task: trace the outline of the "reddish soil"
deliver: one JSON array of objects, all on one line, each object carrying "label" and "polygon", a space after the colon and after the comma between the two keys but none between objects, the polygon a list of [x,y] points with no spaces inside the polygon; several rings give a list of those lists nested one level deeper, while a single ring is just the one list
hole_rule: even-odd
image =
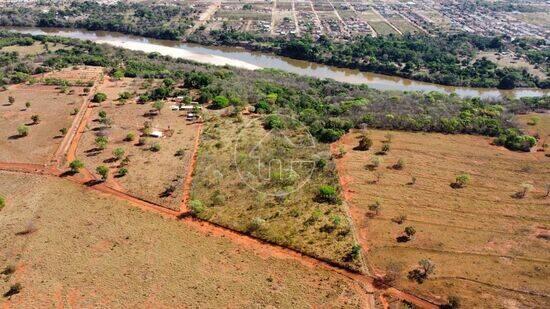
[{"label": "reddish soil", "polygon": [[187,173],[183,188],[183,197],[182,202],[180,208],[180,214],[188,211],[187,204],[189,200],[191,189],[193,172],[195,168],[197,159],[197,154],[199,146],[200,141],[200,137],[202,130],[202,123],[200,123],[196,130],[196,134],[191,157],[191,161],[189,164],[188,173]]}]

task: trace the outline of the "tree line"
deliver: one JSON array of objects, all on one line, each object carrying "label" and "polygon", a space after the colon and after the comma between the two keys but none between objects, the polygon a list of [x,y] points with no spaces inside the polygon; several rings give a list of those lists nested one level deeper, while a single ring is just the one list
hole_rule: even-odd
[{"label": "tree line", "polygon": [[[148,54],[73,39],[42,36],[31,36],[4,32],[0,32],[0,43],[6,38],[28,38],[42,42],[50,40],[61,41],[69,47],[38,56],[44,62],[25,67],[25,72],[42,72],[77,65],[103,66],[120,76],[165,79],[163,83],[143,97],[143,101],[152,101],[180,95],[186,91],[175,86],[183,83],[185,88],[198,89],[200,93],[200,102],[219,108],[231,107],[236,110],[252,105],[255,113],[292,115],[307,126],[312,134],[321,142],[334,142],[352,128],[364,127],[413,131],[475,134],[498,137],[497,142],[513,150],[528,150],[535,140],[524,135],[514,126],[513,117],[515,113],[550,109],[550,97],[511,99],[506,97],[498,102],[476,98],[465,98],[433,92],[389,92],[370,89],[365,85],[355,85],[306,77],[271,69],[252,71],[234,68],[203,65],[154,53]],[[4,68],[23,74],[15,64],[11,63]],[[277,123],[276,119],[270,118],[273,123]]]}]

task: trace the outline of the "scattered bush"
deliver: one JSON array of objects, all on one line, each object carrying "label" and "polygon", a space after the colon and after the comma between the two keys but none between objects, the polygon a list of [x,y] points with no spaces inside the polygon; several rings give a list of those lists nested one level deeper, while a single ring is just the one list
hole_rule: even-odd
[{"label": "scattered bush", "polygon": [[369,210],[375,215],[378,215],[381,209],[381,202],[378,200],[376,200],[376,201],[368,206]]},{"label": "scattered bush", "polygon": [[0,195],[0,210],[2,210],[5,206],[5,199],[4,197]]},{"label": "scattered bush", "polygon": [[524,135],[520,134],[518,130],[514,129],[509,129],[497,137],[494,142],[497,145],[506,147],[508,149],[515,151],[520,151],[529,152],[531,148],[536,144],[537,140],[533,137],[528,135]]},{"label": "scattered bush", "polygon": [[70,162],[69,167],[71,172],[75,173],[79,173],[80,169],[84,167],[84,163],[77,159]]},{"label": "scattered bush", "polygon": [[435,265],[431,260],[425,259],[423,259],[419,261],[419,267],[410,271],[407,277],[411,280],[417,281],[419,283],[423,283],[435,270]]},{"label": "scattered bush", "polygon": [[382,147],[378,154],[382,155],[386,155],[390,150],[390,148],[391,148],[389,143],[384,143],[382,146]]},{"label": "scattered bush", "polygon": [[371,138],[366,135],[364,135],[360,138],[358,146],[355,148],[358,150],[365,151],[369,150],[373,143],[371,139]]},{"label": "scattered bush", "polygon": [[227,97],[223,96],[217,96],[215,97],[214,98],[211,107],[211,108],[216,109],[221,109],[225,108],[229,106],[229,100]]},{"label": "scattered bush", "polygon": [[468,174],[464,173],[457,176],[454,183],[453,183],[450,185],[454,188],[464,188],[470,181],[470,177]]},{"label": "scattered bush", "polygon": [[150,146],[150,151],[157,152],[161,150],[161,147],[159,143],[155,143]]},{"label": "scattered bush", "polygon": [[191,200],[189,204],[190,209],[192,214],[195,215],[197,215],[201,213],[205,210],[205,208],[203,204],[200,200]]},{"label": "scattered bush", "polygon": [[121,148],[117,148],[113,150],[113,156],[114,156],[116,160],[118,160],[122,159],[125,153],[124,149]]},{"label": "scattered bush", "polygon": [[268,115],[264,120],[264,124],[263,122],[264,127],[266,130],[277,129],[283,129],[285,125],[281,117],[277,115]]},{"label": "scattered bush", "polygon": [[100,103],[106,101],[107,99],[107,95],[104,93],[96,93],[93,98],[92,101],[92,102],[96,103]]},{"label": "scattered bush", "polygon": [[401,158],[399,158],[397,162],[393,165],[393,168],[397,170],[401,170],[403,169],[405,165],[405,161]]},{"label": "scattered bush", "polygon": [[128,169],[124,167],[122,167],[118,170],[117,175],[119,177],[123,177],[127,175],[128,171]]},{"label": "scattered bush", "polygon": [[26,102],[25,105],[26,109],[29,109],[31,107],[31,103],[30,102]]},{"label": "scattered bush", "polygon": [[134,140],[135,138],[135,134],[133,132],[129,132],[129,134],[128,132],[124,140],[129,142]]},{"label": "scattered bush", "polygon": [[101,165],[96,168],[96,172],[100,175],[102,180],[105,181],[108,177],[109,170],[108,167],[104,166],[105,165]]},{"label": "scattered bush", "polygon": [[459,297],[455,296],[449,296],[447,303],[447,304],[440,305],[440,308],[443,309],[457,309],[461,307],[461,302]]},{"label": "scattered bush", "polygon": [[528,183],[522,183],[520,186],[520,190],[514,194],[514,197],[518,198],[522,198],[526,197],[528,193],[534,189],[534,187],[532,184]]},{"label": "scattered bush", "polygon": [[63,128],[58,131],[60,132],[62,136],[65,136],[66,135],[68,131],[67,128]]},{"label": "scattered bush", "polygon": [[354,244],[356,245],[353,245],[346,257],[345,260],[349,261],[353,261],[358,259],[360,256],[362,247],[358,244]]},{"label": "scattered bush", "polygon": [[95,138],[95,143],[98,149],[103,150],[105,149],[108,143],[108,140],[106,136],[99,136]]},{"label": "scattered bush", "polygon": [[255,217],[249,224],[247,228],[248,233],[249,232],[253,232],[258,230],[262,228],[265,223],[265,220],[259,217]]},{"label": "scattered bush", "polygon": [[398,224],[402,224],[406,221],[407,217],[406,215],[400,215],[395,217],[394,217],[390,220],[393,222]]},{"label": "scattered bush", "polygon": [[98,112],[98,117],[101,119],[103,119],[107,117],[107,115],[106,111],[102,110]]},{"label": "scattered bush", "polygon": [[405,226],[404,232],[406,236],[410,239],[416,234],[416,231],[414,227],[412,226],[407,226],[406,228]]},{"label": "scattered bush", "polygon": [[160,115],[161,110],[164,108],[165,103],[162,101],[155,101],[152,106]]},{"label": "scattered bush", "polygon": [[19,136],[21,137],[25,137],[28,136],[29,132],[29,128],[25,125],[21,125],[17,127],[17,131]]},{"label": "scattered bush", "polygon": [[8,100],[9,105],[13,105],[15,102],[15,98],[12,96],[10,96],[9,95]]},{"label": "scattered bush", "polygon": [[175,154],[175,156],[179,157],[183,157],[185,154],[185,149],[181,148],[177,150]]},{"label": "scattered bush", "polygon": [[323,185],[319,187],[318,196],[317,194],[318,199],[322,202],[335,203],[337,203],[338,199],[337,190],[333,186],[327,185]]}]

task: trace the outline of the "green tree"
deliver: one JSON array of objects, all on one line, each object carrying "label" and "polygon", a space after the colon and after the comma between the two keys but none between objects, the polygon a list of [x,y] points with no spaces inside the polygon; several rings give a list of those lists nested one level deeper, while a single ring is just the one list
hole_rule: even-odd
[{"label": "green tree", "polygon": [[114,149],[113,151],[113,155],[116,159],[117,160],[123,159],[121,158],[123,157],[125,153],[124,149],[123,149],[119,147],[119,148]]},{"label": "green tree", "polygon": [[453,187],[459,188],[463,188],[470,182],[470,178],[469,174],[463,173],[456,177],[455,182]]},{"label": "green tree", "polygon": [[97,103],[101,103],[107,100],[107,95],[104,93],[96,93],[91,101]]},{"label": "green tree", "polygon": [[11,106],[12,105],[15,103],[15,98],[13,96],[9,96],[8,98],[8,102]]},{"label": "green tree", "polygon": [[5,199],[4,197],[0,195],[0,211],[4,208],[6,203],[5,204]]},{"label": "green tree", "polygon": [[70,163],[69,165],[71,172],[75,173],[79,173],[80,169],[84,167],[84,163],[77,159],[76,159],[71,162]]},{"label": "green tree", "polygon": [[17,131],[19,136],[23,137],[28,136],[29,132],[29,128],[25,125],[21,125],[17,127]]},{"label": "green tree", "polygon": [[153,106],[154,109],[160,114],[161,111],[164,107],[165,103],[162,101],[155,101],[152,106]]},{"label": "green tree", "polygon": [[33,115],[32,114],[31,119],[33,122],[33,124],[38,124],[40,121],[40,116],[38,115]]},{"label": "green tree", "polygon": [[108,167],[104,166],[105,165],[101,165],[96,168],[97,175],[98,174],[100,175],[102,180],[105,181],[107,179],[109,171]]},{"label": "green tree", "polygon": [[103,136],[100,136],[95,139],[95,143],[98,149],[99,148],[101,150],[105,149],[108,143],[108,141],[107,137]]},{"label": "green tree", "polygon": [[364,151],[369,150],[373,143],[371,139],[366,135],[364,135],[360,138],[358,146],[355,148],[358,150]]},{"label": "green tree", "polygon": [[65,136],[67,134],[68,130],[67,128],[62,128],[58,131],[60,132],[62,136]]},{"label": "green tree", "polygon": [[216,96],[215,98],[214,96],[213,102],[211,106],[211,108],[216,109],[221,109],[229,106],[229,100],[227,97],[223,96]]},{"label": "green tree", "polygon": [[26,109],[29,109],[31,107],[31,103],[27,101],[25,104]]}]

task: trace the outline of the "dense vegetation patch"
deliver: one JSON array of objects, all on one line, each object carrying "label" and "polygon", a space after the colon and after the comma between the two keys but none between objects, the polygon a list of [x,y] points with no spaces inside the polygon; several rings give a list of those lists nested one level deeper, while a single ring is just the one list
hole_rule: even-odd
[{"label": "dense vegetation patch", "polygon": [[[0,33],[0,41],[25,38],[24,45],[29,38],[42,42],[55,40],[71,47],[38,56],[43,62],[19,59],[15,53],[9,53],[9,65],[3,65],[2,83],[29,81],[29,74],[74,65],[97,65],[110,68],[112,72],[129,77],[158,78],[165,79],[162,84],[141,97],[141,101],[153,101],[172,96],[185,95],[185,91],[175,87],[175,81],[181,82],[185,87],[199,90],[201,103],[211,104],[212,108],[226,108],[241,109],[248,105],[254,106],[254,112],[260,114],[282,114],[292,116],[306,125],[312,135],[322,142],[334,142],[353,127],[366,127],[398,130],[476,134],[498,137],[502,135],[509,136],[509,129],[514,127],[513,112],[524,112],[550,109],[550,97],[512,99],[505,98],[498,102],[472,98],[462,99],[455,95],[447,95],[435,92],[424,93],[416,92],[384,92],[370,89],[365,85],[354,85],[305,77],[270,69],[254,71],[199,65],[180,59],[175,59],[155,54],[145,54],[76,40],[38,36],[34,37],[8,33]],[[268,118],[267,128],[280,126],[276,118]],[[526,147],[516,147],[516,142],[501,143],[508,148],[526,150]],[[531,140],[518,134],[522,140]]]}]

